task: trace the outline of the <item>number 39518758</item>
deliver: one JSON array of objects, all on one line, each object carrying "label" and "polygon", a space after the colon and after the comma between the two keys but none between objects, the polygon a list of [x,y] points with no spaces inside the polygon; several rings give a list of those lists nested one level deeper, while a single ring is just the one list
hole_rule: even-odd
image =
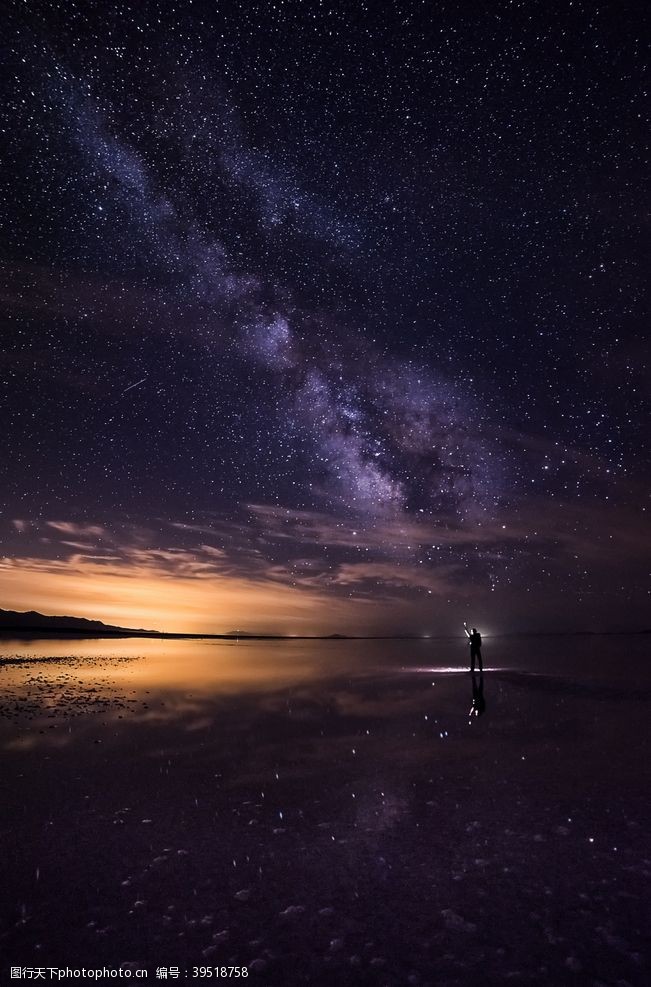
[{"label": "number 39518758", "polygon": [[244,966],[217,966],[213,967],[207,966],[197,966],[192,968],[192,976],[195,978],[229,978],[248,977],[249,973],[248,967]]}]

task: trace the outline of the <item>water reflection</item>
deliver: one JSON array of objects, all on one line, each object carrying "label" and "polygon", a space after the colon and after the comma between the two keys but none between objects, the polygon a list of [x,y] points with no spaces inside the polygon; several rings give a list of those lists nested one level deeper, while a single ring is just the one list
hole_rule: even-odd
[{"label": "water reflection", "polygon": [[[448,718],[467,710],[466,675],[464,654],[458,641],[331,641],[297,640],[261,641],[129,639],[74,639],[6,640],[0,643],[0,725],[12,731],[18,726],[36,732],[35,746],[46,731],[53,737],[92,714],[124,731],[126,723],[146,725],[151,734],[156,726],[178,724],[183,733],[201,734],[226,727],[242,734],[249,728],[259,735],[270,726],[265,717],[290,721],[318,737],[335,722],[350,718],[372,731],[381,720],[427,744],[430,734],[451,746]],[[624,670],[621,650],[617,656],[618,683],[615,694],[608,648],[618,643],[604,638],[599,665],[592,640],[533,640],[530,652],[539,663],[528,670],[516,669],[523,653],[519,641],[500,643],[499,664],[490,669],[495,687],[494,699],[500,714],[491,725],[498,729],[519,721],[524,690],[559,698],[626,699],[627,691],[620,681]],[[485,713],[484,674],[473,674],[470,723]],[[554,656],[572,660],[574,675],[550,675]],[[633,692],[638,700],[650,694],[643,685]],[[506,686],[516,698],[513,704],[505,703]],[[238,727],[238,715],[247,726]]]},{"label": "water reflection", "polygon": [[74,678],[81,683],[96,682],[99,670],[110,670],[110,677],[120,691],[126,686],[139,692],[154,689],[209,694],[228,693],[280,687],[342,674],[366,674],[380,667],[392,666],[395,649],[361,646],[354,642],[299,641],[218,641],[203,639],[170,640],[133,638],[117,640],[54,640],[50,639],[5,641],[0,644],[0,669],[5,687],[14,687],[24,680],[27,671],[48,675],[63,667],[74,668]]},{"label": "water reflection", "polygon": [[472,679],[472,701],[469,713],[470,720],[484,714],[486,709],[486,705],[484,693],[484,684],[483,673],[480,673],[478,679],[474,671],[471,673]]},{"label": "water reflection", "polygon": [[[61,658],[0,667],[0,688],[13,676],[16,697],[39,713],[4,725],[9,738],[0,742],[6,846],[3,893],[16,907],[0,930],[8,963],[39,955],[60,966],[138,958],[143,966],[201,960],[220,965],[230,958],[265,966],[264,983],[295,983],[295,956],[314,956],[314,968],[302,967],[302,983],[400,983],[407,954],[415,982],[481,982],[498,904],[515,896],[515,906],[499,912],[498,941],[516,944],[530,936],[520,958],[500,949],[489,980],[500,984],[524,964],[557,918],[557,903],[585,888],[587,906],[575,915],[573,931],[589,945],[595,929],[610,921],[625,872],[635,915],[643,908],[647,886],[635,867],[648,801],[648,766],[629,752],[648,732],[647,712],[640,702],[600,701],[598,722],[594,717],[596,692],[560,691],[561,682],[586,681],[583,667],[565,668],[565,679],[519,671],[497,671],[471,678],[473,707],[479,717],[485,677],[490,679],[491,718],[470,729],[466,721],[468,677],[460,647],[400,642],[210,642],[129,641],[16,644],[4,654]],[[468,935],[475,927],[482,961],[466,972]],[[553,982],[564,982],[564,951]],[[604,963],[622,964],[616,947]],[[537,911],[520,908],[525,893]],[[520,643],[512,651],[513,662],[522,661]]]},{"label": "water reflection", "polygon": [[174,641],[132,639],[117,641],[55,641],[14,642],[14,649],[5,644],[5,665],[0,658],[2,748],[15,750],[96,745],[105,754],[123,747],[145,752],[169,751],[178,756],[216,760],[216,747],[223,748],[241,773],[244,762],[257,765],[265,750],[273,761],[300,760],[306,772],[334,760],[376,771],[378,764],[429,762],[434,750],[446,755],[454,740],[450,729],[466,686],[460,669],[447,664],[427,668],[404,664],[407,657],[423,659],[423,647],[416,642],[411,656],[402,642],[258,641],[254,642]]}]

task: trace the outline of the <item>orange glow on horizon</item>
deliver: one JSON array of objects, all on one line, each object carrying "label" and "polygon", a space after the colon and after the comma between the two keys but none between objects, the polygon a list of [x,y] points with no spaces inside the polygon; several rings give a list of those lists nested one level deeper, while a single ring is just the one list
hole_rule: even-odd
[{"label": "orange glow on horizon", "polygon": [[152,565],[136,565],[117,560],[106,562],[77,557],[67,561],[46,561],[37,559],[5,560],[0,567],[0,591],[3,608],[20,611],[35,609],[45,614],[84,617],[122,626],[172,632],[205,633],[227,633],[235,629],[257,633],[298,634],[322,634],[357,631],[373,605],[367,599],[344,600],[313,589],[292,587],[269,579],[258,580],[214,573],[204,576],[183,576]]}]

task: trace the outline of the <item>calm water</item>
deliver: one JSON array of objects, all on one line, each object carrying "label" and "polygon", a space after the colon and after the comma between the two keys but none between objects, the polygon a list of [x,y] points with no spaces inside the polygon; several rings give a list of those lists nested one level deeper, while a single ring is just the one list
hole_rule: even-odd
[{"label": "calm water", "polygon": [[496,984],[507,978],[524,983],[646,984],[651,854],[648,823],[649,759],[646,754],[651,681],[644,636],[487,639],[483,683],[467,674],[465,641],[256,642],[172,641],[5,641],[2,645],[0,743],[6,794],[2,806],[4,908],[0,942],[11,964],[133,964],[154,967],[248,963],[253,983]]},{"label": "calm water", "polygon": [[[128,684],[137,690],[152,689],[179,692],[194,690],[206,695],[263,689],[344,675],[353,677],[431,669],[447,673],[468,670],[466,639],[460,639],[403,641],[238,641],[131,639],[116,640],[0,639],[0,659],[22,657],[33,660],[51,657],[71,657],[88,660],[75,668],[79,679],[92,681],[96,674],[95,661],[126,657],[139,660],[114,667],[110,679],[119,685]],[[485,669],[507,670],[633,683],[645,681],[649,637],[641,635],[611,636],[558,636],[485,639],[483,649]],[[22,674],[16,666],[4,670],[5,682],[21,682]]]}]

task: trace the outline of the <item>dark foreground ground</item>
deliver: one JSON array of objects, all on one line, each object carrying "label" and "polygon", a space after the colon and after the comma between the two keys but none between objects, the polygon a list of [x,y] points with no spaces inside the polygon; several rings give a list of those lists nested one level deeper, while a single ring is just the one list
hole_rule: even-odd
[{"label": "dark foreground ground", "polygon": [[[442,670],[463,660],[462,649],[386,647],[378,661],[354,643],[247,645],[228,661],[283,669],[283,673],[203,688],[195,667],[185,686],[145,674],[154,658],[127,653],[83,659],[16,650],[31,660],[3,665],[2,740],[0,984],[10,983],[10,967],[146,968],[151,982],[179,968],[178,983],[199,981],[192,968],[247,967],[249,984],[493,985],[502,984],[649,985],[648,943],[651,866],[648,734],[651,677],[643,665],[644,641],[621,637],[601,653],[599,643],[557,639],[523,661],[514,645],[503,655],[494,641],[484,679],[485,714],[469,719],[471,676]],[[225,651],[203,653],[202,662],[220,662]]]}]

